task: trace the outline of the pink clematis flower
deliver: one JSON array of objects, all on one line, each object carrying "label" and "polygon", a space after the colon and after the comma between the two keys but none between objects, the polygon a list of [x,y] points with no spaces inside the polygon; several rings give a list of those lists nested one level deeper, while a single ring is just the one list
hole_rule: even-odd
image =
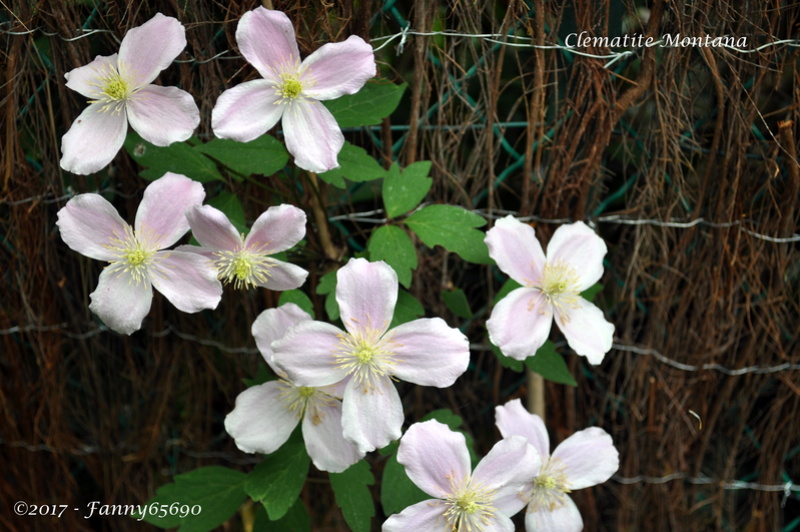
[{"label": "pink clematis flower", "polygon": [[252,325],[252,332],[262,356],[280,379],[248,388],[237,397],[235,408],[225,419],[225,429],[234,439],[239,450],[250,453],[271,453],[282,447],[302,418],[302,432],[308,453],[317,469],[332,472],[342,472],[365,455],[343,438],[341,422],[342,415],[341,396],[342,386],[337,385],[318,388],[295,386],[273,362],[272,342],[281,338],[288,328],[302,322],[311,320],[311,316],[294,304],[288,303],[276,309],[269,309],[261,313]]},{"label": "pink clematis flower", "polygon": [[205,194],[202,185],[184,176],[168,172],[146,188],[137,212],[133,228],[121,218],[114,207],[99,194],[91,193],[76,195],[58,212],[58,225],[62,239],[72,249],[88,257],[109,262],[100,275],[97,288],[91,295],[90,309],[102,319],[110,329],[129,335],[138,330],[151,305],[153,286],[180,310],[191,313],[216,307],[221,298],[222,288],[208,259],[200,255],[164,249],[172,245],[188,231],[189,226],[184,215],[186,209],[203,201]]},{"label": "pink clematis flower", "polygon": [[541,418],[526,411],[518,398],[495,408],[496,424],[503,437],[524,436],[537,451],[542,461],[541,470],[529,482],[524,491],[528,506],[525,520],[527,532],[578,532],[583,529],[583,522],[576,505],[567,494],[574,490],[590,487],[607,481],[619,468],[619,455],[609,434],[600,428],[592,427],[575,433],[559,444],[551,456],[548,433]]},{"label": "pink clematis flower", "polygon": [[348,378],[343,398],[343,437],[356,444],[361,452],[370,452],[400,437],[404,416],[400,398],[392,380],[403,380],[420,385],[448,387],[467,369],[469,358],[468,340],[461,332],[450,327],[440,318],[413,320],[388,331],[397,299],[398,281],[395,271],[384,262],[371,263],[363,259],[352,259],[337,272],[336,297],[346,332],[330,324],[317,321],[303,322],[290,329],[284,337],[272,345],[275,365],[284,370],[295,385],[317,387],[330,385]]},{"label": "pink clematis flower", "polygon": [[259,216],[248,235],[240,235],[224,213],[209,205],[191,207],[186,214],[193,235],[202,246],[180,246],[177,250],[201,253],[213,261],[220,279],[226,283],[233,283],[236,289],[259,286],[277,291],[297,288],[305,282],[308,272],[300,267],[270,257],[270,255],[289,249],[300,241],[305,235],[306,215],[302,210],[290,205],[272,206]]},{"label": "pink clematis flower", "polygon": [[292,23],[283,12],[258,7],[242,16],[236,31],[236,38],[240,51],[247,61],[254,66],[263,79],[249,81],[227,90],[221,94],[212,113],[212,127],[216,136],[246,142],[261,136],[283,117],[283,130],[288,151],[293,155],[298,166],[313,172],[322,172],[338,167],[337,156],[343,145],[344,138],[334,116],[318,101],[334,99],[346,94],[354,94],[377,72],[372,47],[359,37],[351,36],[343,42],[325,44],[301,62]]},{"label": "pink clematis flower", "polygon": [[586,356],[591,364],[600,364],[612,345],[614,326],[606,321],[601,310],[581,297],[580,293],[593,285],[601,278],[603,271],[602,261],[607,249],[604,241],[582,222],[561,226],[554,233],[548,245],[546,257],[532,227],[521,222],[510,215],[497,221],[485,238],[490,254],[501,270],[523,286],[511,292],[496,305],[486,325],[492,342],[507,356],[520,360],[534,355],[547,339],[554,318],[565,336],[569,345],[577,354]]},{"label": "pink clematis flower", "polygon": [[88,174],[100,170],[110,162],[122,146],[126,136],[128,123],[146,140],[157,146],[163,146],[188,139],[200,121],[199,111],[191,95],[175,87],[163,87],[151,84],[161,70],[167,68],[186,46],[185,30],[178,20],[158,13],[150,21],[128,31],[121,43],[119,53],[111,56],[98,56],[88,65],[74,69],[65,74],[67,81],[66,86],[88,98],[90,104],[73,123],[69,131],[63,136],[61,168],[79,174]]},{"label": "pink clematis flower", "polygon": [[422,491],[435,498],[415,504],[389,517],[382,527],[382,532],[432,532],[471,531],[514,532],[514,525],[510,518],[524,507],[526,502],[518,495],[539,471],[539,459],[535,450],[524,438],[517,436],[506,438],[497,443],[477,465],[474,472],[470,473],[470,459],[464,436],[451,430],[444,424],[432,420],[412,425],[401,439],[396,458],[405,468],[407,475]]}]

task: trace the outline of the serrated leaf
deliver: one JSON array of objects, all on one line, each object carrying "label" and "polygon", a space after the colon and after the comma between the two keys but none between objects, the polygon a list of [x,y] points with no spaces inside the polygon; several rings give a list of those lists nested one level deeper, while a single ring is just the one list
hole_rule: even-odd
[{"label": "serrated leaf", "polygon": [[146,503],[148,509],[153,503],[170,506],[174,503],[191,507],[197,505],[201,508],[200,514],[183,516],[168,514],[160,518],[160,509],[154,516],[149,510],[143,520],[161,528],[180,527],[180,532],[206,532],[221,525],[234,515],[246,498],[244,487],[246,474],[219,466],[210,466],[201,468],[176,476],[173,483],[158,487],[155,496]]},{"label": "serrated leaf", "polygon": [[259,174],[268,176],[274,174],[285,166],[289,157],[287,151],[279,141],[273,137],[265,134],[249,142],[240,142],[229,139],[214,139],[206,143],[200,143],[193,149],[207,155],[218,161],[222,164],[245,177],[254,174]]},{"label": "serrated leaf", "polygon": [[312,300],[305,293],[298,289],[283,291],[279,297],[278,306],[280,306],[290,302],[295,304],[310,315],[313,319],[315,316]]},{"label": "serrated leaf", "polygon": [[383,260],[393,268],[397,274],[399,282],[408,289],[412,279],[412,270],[416,269],[418,265],[416,250],[406,231],[398,227],[386,225],[379,228],[373,232],[367,244],[371,262]]},{"label": "serrated leaf", "polygon": [[394,218],[412,210],[419,204],[429,191],[433,181],[428,175],[431,165],[431,161],[420,161],[405,168],[401,173],[397,164],[392,164],[383,183],[382,194],[387,217]]},{"label": "serrated leaf", "polygon": [[420,302],[405,290],[399,288],[398,297],[393,318],[389,328],[393,328],[399,325],[416,319],[424,314],[424,309]]},{"label": "serrated leaf", "polygon": [[291,438],[279,449],[265,458],[247,477],[244,487],[247,494],[255,501],[259,501],[264,505],[271,520],[277,520],[284,516],[297,499],[305,482],[308,472],[310,460],[297,428]]},{"label": "serrated leaf", "polygon": [[340,314],[338,304],[335,298],[335,290],[337,279],[336,275],[338,270],[334,270],[323,275],[320,279],[317,286],[317,293],[326,296],[325,303],[325,308],[330,320],[334,321],[338,319]]},{"label": "serrated leaf", "polygon": [[385,177],[386,171],[362,148],[353,145],[346,141],[338,155],[339,168],[336,168],[323,173],[318,174],[321,179],[328,183],[341,188],[346,188],[345,178],[353,182],[365,182]]},{"label": "serrated leaf", "polygon": [[365,84],[358,93],[351,95],[345,95],[333,100],[324,101],[323,103],[333,115],[340,127],[355,127],[380,124],[384,117],[388,117],[397,107],[407,86],[406,82],[400,85],[384,81],[376,81]]},{"label": "serrated leaf", "polygon": [[248,229],[246,225],[244,210],[238,197],[231,193],[224,191],[219,194],[206,203],[216,208],[225,214],[237,230],[241,233],[246,233]]},{"label": "serrated leaf", "polygon": [[441,294],[443,300],[446,306],[455,314],[460,317],[467,319],[471,319],[473,315],[466,296],[463,290],[459,288],[451,291],[443,291]]},{"label": "serrated leaf", "polygon": [[337,504],[341,509],[346,522],[354,532],[370,532],[371,519],[375,514],[374,503],[368,486],[374,484],[374,477],[370,470],[369,464],[365,461],[361,460],[341,473],[330,473],[330,480]]},{"label": "serrated leaf", "polygon": [[259,507],[256,511],[253,528],[253,532],[310,532],[311,528],[310,519],[306,508],[302,500],[299,497],[283,517],[275,521],[270,521],[267,513],[263,505],[259,505]]},{"label": "serrated leaf", "polygon": [[430,205],[415,212],[405,219],[405,223],[414,231],[427,246],[432,247],[439,245],[452,252],[457,253],[460,257],[469,262],[484,264],[490,264],[492,261],[488,254],[488,248],[484,241],[485,234],[474,228],[484,226],[486,222],[481,216],[456,206],[448,205]]},{"label": "serrated leaf", "polygon": [[534,372],[539,374],[544,378],[551,381],[572,386],[577,386],[577,382],[570,372],[563,358],[557,351],[554,343],[548,340],[539,348],[534,356],[528,357],[525,361],[525,365]]},{"label": "serrated leaf", "polygon": [[165,147],[155,146],[141,138],[135,131],[130,130],[124,144],[125,149],[137,163],[147,168],[138,174],[143,178],[150,181],[160,178],[168,171],[184,175],[196,181],[203,183],[223,179],[214,162],[185,142],[177,142]]}]

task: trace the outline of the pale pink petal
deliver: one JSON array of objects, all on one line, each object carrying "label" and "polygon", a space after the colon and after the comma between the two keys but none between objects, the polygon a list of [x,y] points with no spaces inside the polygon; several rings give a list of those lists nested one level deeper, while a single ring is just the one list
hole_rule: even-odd
[{"label": "pale pink petal", "polygon": [[392,371],[393,375],[401,380],[425,386],[447,387],[453,384],[457,378],[465,372],[469,363],[469,340],[457,329],[451,328],[440,318],[427,318],[412,321],[401,325],[386,334],[392,339],[391,349],[396,355]]},{"label": "pale pink petal", "polygon": [[147,245],[149,249],[161,249],[171,246],[189,230],[189,224],[185,214],[186,210],[192,206],[201,204],[205,196],[205,192],[201,184],[182,175],[168,172],[163,176],[154,181],[145,189],[142,200],[137,211],[134,226],[137,238],[142,243]]},{"label": "pale pink petal", "polygon": [[[443,514],[448,510],[445,502],[438,500],[426,500],[407,507],[401,513],[391,515],[382,525],[382,532],[406,532],[410,531],[419,532],[445,532],[449,530],[449,526]],[[512,527],[509,532],[514,532]]]},{"label": "pale pink petal", "polygon": [[340,339],[345,333],[336,327],[327,323],[316,321],[304,321],[289,329],[281,339],[272,343],[273,357],[273,364],[285,372],[293,383],[298,386],[322,387],[334,384],[344,379],[348,372],[335,364],[334,354],[339,351]]},{"label": "pale pink petal", "polygon": [[500,348],[503,354],[518,360],[523,360],[534,355],[547,339],[552,323],[552,308],[537,290],[522,287],[512,291],[496,304],[486,325],[491,342]]},{"label": "pale pink petal", "polygon": [[134,281],[128,273],[117,270],[111,266],[107,266],[100,274],[98,284],[94,292],[90,295],[91,301],[89,308],[111,329],[117,332],[128,335],[140,329],[142,321],[150,309],[152,298],[152,290],[149,280],[138,282]]},{"label": "pale pink petal", "polygon": [[582,298],[576,298],[575,307],[568,307],[564,313],[557,311],[555,317],[555,321],[565,336],[570,347],[578,354],[586,357],[591,364],[600,364],[606,353],[612,348],[614,329],[614,325],[605,320],[603,313],[599,308]]},{"label": "pale pink petal", "polygon": [[397,461],[403,465],[409,478],[423,491],[431,496],[439,498],[448,496],[451,487],[448,478],[458,483],[470,477],[471,465],[464,435],[435,420],[430,420],[411,425],[401,439],[397,453]]},{"label": "pale pink petal", "polygon": [[498,513],[493,516],[491,520],[484,529],[483,532],[515,532],[515,525],[511,519],[502,513]]},{"label": "pale pink petal", "polygon": [[572,224],[560,226],[554,233],[547,247],[547,261],[554,264],[560,261],[570,264],[578,275],[579,279],[577,290],[583,291],[595,284],[603,275],[603,259],[608,250],[604,241],[590,228],[580,221]]},{"label": "pale pink petal", "polygon": [[99,260],[110,261],[119,257],[107,247],[114,241],[122,239],[126,236],[129,226],[119,215],[116,209],[104,198],[98,194],[89,193],[78,195],[72,198],[57,213],[57,222],[62,240],[73,250],[85,256]]},{"label": "pale pink petal", "polygon": [[496,443],[486,456],[476,466],[472,476],[472,482],[495,491],[495,497],[493,505],[502,513],[508,516],[514,515],[526,505],[526,500],[519,495],[532,479],[538,475],[541,465],[541,461],[538,453],[523,436],[510,436]]},{"label": "pale pink petal", "polygon": [[216,257],[214,254],[216,250],[202,246],[186,245],[180,245],[174,248],[175,251],[194,253],[201,255],[213,261]]},{"label": "pale pink petal", "polygon": [[342,423],[344,437],[356,445],[360,451],[366,453],[385,446],[392,441],[399,439],[402,433],[402,425],[404,418],[402,404],[396,388],[389,377],[373,378],[373,386],[367,391],[363,387],[357,386],[355,381],[351,381],[346,388],[343,399],[343,410]]},{"label": "pale pink petal", "polygon": [[575,433],[559,444],[553,452],[552,459],[557,460],[565,467],[565,474],[567,478],[567,487],[571,490],[581,489],[600,484],[608,480],[619,469],[619,455],[611,437],[605,430],[597,427],[591,427]]},{"label": "pale pink petal", "polygon": [[88,106],[75,120],[67,133],[63,136],[61,145],[62,157],[60,161],[61,168],[70,172],[83,175],[97,172],[110,163],[123,145],[127,131],[127,120],[124,110],[121,105],[116,108],[105,108],[102,104],[96,103]]},{"label": "pale pink petal", "polygon": [[522,285],[529,285],[539,280],[545,261],[545,255],[532,227],[521,222],[509,214],[504,218],[497,220],[493,228],[487,231],[485,241],[488,247],[490,257],[494,259],[501,271]]},{"label": "pale pink petal", "polygon": [[104,95],[102,91],[102,83],[99,79],[106,77],[110,74],[116,72],[117,64],[117,53],[110,56],[96,56],[92,62],[84,66],[76,68],[64,74],[66,81],[66,86],[71,89],[92,100],[101,99]]},{"label": "pale pink petal", "polygon": [[296,68],[300,59],[293,26],[286,14],[281,11],[269,10],[263,7],[259,7],[244,14],[239,21],[236,32],[236,38],[239,49],[246,60],[253,65],[262,77],[276,83],[280,81],[279,75],[288,66]]},{"label": "pale pink petal", "polygon": [[321,173],[338,167],[338,154],[341,150],[344,143],[344,137],[333,115],[319,102],[314,100],[296,101],[293,105],[287,107],[283,117],[283,131],[287,149],[294,157],[296,165],[306,170],[317,173]]},{"label": "pale pink petal", "polygon": [[157,146],[167,146],[173,143],[189,139],[200,121],[199,111],[192,96],[188,93],[175,87],[163,87],[155,85],[148,85],[137,92],[127,103],[127,114],[130,125],[145,140]]},{"label": "pale pink petal", "polygon": [[244,243],[245,248],[253,252],[272,254],[286,250],[297,244],[306,234],[306,213],[293,205],[282,204],[270,207],[256,219]]},{"label": "pale pink petal", "polygon": [[239,251],[243,245],[242,237],[224,213],[209,205],[197,205],[189,208],[184,212],[194,237],[204,248],[208,249],[230,251]]},{"label": "pale pink petal", "polygon": [[290,410],[281,398],[281,391],[290,385],[279,381],[271,381],[264,384],[250,387],[238,395],[234,409],[225,417],[224,426],[229,435],[234,438],[237,447],[244,452],[269,454],[280,448],[288,439],[299,421],[297,412]]},{"label": "pale pink petal", "polygon": [[227,138],[236,140],[240,142],[248,142],[264,134],[279,121],[284,111],[285,106],[277,103],[279,97],[271,83],[265,80],[259,79],[245,82],[223,92],[219,97],[212,111],[212,127],[215,135],[219,138]]},{"label": "pale pink petal", "polygon": [[307,451],[315,466],[320,470],[335,473],[342,472],[362,458],[365,454],[360,452],[353,444],[344,439],[342,432],[342,406],[338,401],[336,405],[320,407],[321,415],[318,420],[312,419],[307,410],[303,420],[302,427],[303,435]]},{"label": "pale pink petal", "polygon": [[177,19],[157,13],[154,17],[140,26],[130,29],[124,37],[120,46],[118,62],[120,72],[125,79],[130,81],[134,87],[141,87],[153,81],[159,73],[170,65],[186,46],[185,29]]},{"label": "pale pink petal", "polygon": [[330,395],[339,399],[342,399],[345,390],[347,385],[352,379],[352,375],[332,385],[319,388],[323,391],[329,395]]},{"label": "pale pink petal", "polygon": [[362,88],[366,81],[376,75],[376,66],[372,47],[360,37],[352,35],[346,41],[335,43],[327,43],[308,56],[302,63],[302,70],[303,94],[318,100],[327,100],[337,98],[346,94],[354,94]]},{"label": "pale pink petal", "polygon": [[265,288],[276,291],[292,290],[303,285],[308,275],[308,271],[296,265],[274,259],[270,259],[271,263],[267,279],[264,283],[256,279],[256,285]]},{"label": "pale pink petal", "polygon": [[273,355],[272,342],[281,339],[289,328],[303,321],[311,320],[311,316],[294,303],[287,303],[279,307],[268,309],[262,312],[252,324],[251,331],[257,346],[265,360],[275,372],[279,373],[274,366],[272,360]]},{"label": "pale pink petal", "polygon": [[217,277],[216,271],[208,259],[199,254],[173,251],[164,251],[155,253],[149,271],[151,281],[156,290],[163,294],[175,307],[184,312],[193,313],[206,309],[213,309],[217,307],[222,295],[222,287]]},{"label": "pale pink petal", "polygon": [[501,406],[495,407],[496,425],[503,437],[517,435],[525,437],[528,441],[538,452],[542,460],[546,460],[549,455],[550,446],[548,433],[543,421],[539,416],[529,413],[523,406],[520,399],[514,399]]},{"label": "pale pink petal", "polygon": [[386,331],[392,319],[397,298],[398,288],[397,276],[393,269],[382,261],[372,263],[362,258],[352,258],[337,273],[336,300],[340,309],[341,320],[349,332],[354,333],[372,330],[382,334]]},{"label": "pale pink petal", "polygon": [[552,511],[546,508],[536,509],[529,508],[526,513],[525,518],[525,522],[526,532],[580,532],[583,528],[583,523],[582,518],[578,509],[574,502],[566,495],[563,499],[565,505]]}]

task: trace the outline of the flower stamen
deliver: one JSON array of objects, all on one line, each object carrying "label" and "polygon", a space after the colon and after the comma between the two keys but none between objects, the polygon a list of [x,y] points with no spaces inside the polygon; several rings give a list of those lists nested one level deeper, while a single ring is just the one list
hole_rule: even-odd
[{"label": "flower stamen", "polygon": [[580,295],[577,287],[579,283],[579,276],[573,266],[561,260],[554,263],[549,262],[545,264],[538,282],[531,283],[532,287],[538,289],[547,301],[556,311],[563,321],[569,321],[569,313],[564,311],[568,308],[578,308]]},{"label": "flower stamen", "polygon": [[528,507],[528,511],[535,512],[541,510],[553,511],[566,505],[567,494],[571,492],[567,485],[566,467],[560,460],[550,457],[542,468],[539,475],[533,479],[533,489],[530,495],[530,503]]},{"label": "flower stamen", "polygon": [[215,259],[214,264],[218,272],[218,278],[226,284],[233,283],[236,289],[247,288],[252,288],[259,285],[264,285],[270,277],[270,271],[274,264],[274,260],[265,255],[263,249],[252,250],[248,249],[240,249],[236,251],[225,250],[214,252]]},{"label": "flower stamen", "polygon": [[480,484],[472,481],[469,477],[459,482],[450,475],[446,476],[450,483],[449,495],[443,498],[446,503],[447,509],[443,515],[452,531],[457,532],[480,532],[490,525],[496,510],[492,503],[497,491],[485,488]]},{"label": "flower stamen", "polygon": [[358,387],[362,389],[363,393],[372,393],[375,387],[374,379],[390,376],[392,367],[396,364],[391,335],[384,336],[380,330],[367,327],[362,329],[356,328],[357,332],[353,334],[342,333],[338,335],[340,342],[337,353],[334,353],[335,364],[347,371],[347,375],[352,375]]}]

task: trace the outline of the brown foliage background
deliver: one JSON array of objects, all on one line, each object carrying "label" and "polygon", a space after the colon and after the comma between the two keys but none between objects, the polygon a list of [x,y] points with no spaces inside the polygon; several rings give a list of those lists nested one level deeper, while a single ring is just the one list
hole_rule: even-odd
[{"label": "brown foliage background", "polygon": [[[800,481],[800,341],[798,213],[800,182],[797,149],[800,95],[799,48],[779,44],[748,55],[724,48],[642,48],[606,68],[608,60],[509,45],[478,38],[410,35],[401,53],[391,43],[377,54],[383,76],[410,86],[399,110],[372,137],[359,130],[345,135],[383,161],[432,160],[434,184],[427,201],[481,208],[490,218],[511,211],[538,218],[537,231],[546,240],[558,224],[547,220],[592,219],[610,246],[599,304],[616,327],[615,347],[597,368],[563,349],[579,387],[547,385],[547,423],[555,441],[592,424],[610,431],[622,457],[618,476],[602,486],[574,493],[588,530],[793,530],[800,527],[797,483],[789,496],[762,488]],[[0,227],[3,285],[0,319],[0,464],[0,530],[146,529],[150,527],[122,517],[87,520],[70,509],[60,520],[15,516],[10,509],[17,499],[37,504],[141,504],[176,474],[212,463],[249,471],[257,458],[237,451],[221,422],[260,361],[248,328],[260,311],[277,303],[277,294],[226,292],[218,311],[183,316],[157,295],[142,331],[126,338],[104,330],[86,307],[102,265],[74,253],[61,242],[55,226],[56,213],[72,194],[100,190],[131,220],[146,185],[130,157],[121,152],[108,169],[91,176],[75,176],[59,169],[60,139],[86,102],[64,86],[64,72],[116,51],[123,33],[160,11],[183,21],[189,43],[179,62],[162,73],[158,82],[191,91],[201,109],[200,137],[210,135],[210,112],[220,92],[256,74],[237,55],[234,36],[237,19],[257,1],[190,1],[118,2],[4,2],[0,35],[3,59]],[[800,35],[799,2],[652,2],[646,12],[632,2],[536,2],[536,9],[519,0],[274,1],[295,22],[303,54],[353,33],[371,38],[398,33],[406,20],[416,32],[444,29],[467,34],[499,33],[530,37],[535,44],[552,44],[572,30],[598,36],[619,34],[623,19],[630,33],[748,36],[748,48]],[[526,393],[524,376],[503,368],[484,346],[488,298],[504,278],[445,253],[420,247],[420,263],[411,289],[429,313],[460,323],[441,302],[440,289],[456,286],[466,290],[476,315],[466,329],[475,347],[472,369],[447,391],[400,386],[409,424],[433,408],[446,407],[463,416],[482,454],[495,442],[492,407]],[[208,196],[229,189],[242,200],[250,222],[269,205],[287,200],[307,209],[311,198],[284,175],[253,182],[209,185]],[[302,495],[317,530],[346,529],[323,474],[314,472]],[[312,227],[302,265],[311,271],[309,286],[337,264],[326,259]],[[381,206],[375,199],[341,201],[339,193],[329,196],[330,217]],[[334,245],[344,248],[366,240],[374,224],[346,224],[351,240],[334,226]],[[253,509],[245,508],[225,529],[244,529]],[[383,459],[370,458],[378,480]],[[308,292],[322,315],[322,300],[309,288]],[[85,37],[80,28],[103,30]],[[603,56],[608,49],[583,49]]]}]

